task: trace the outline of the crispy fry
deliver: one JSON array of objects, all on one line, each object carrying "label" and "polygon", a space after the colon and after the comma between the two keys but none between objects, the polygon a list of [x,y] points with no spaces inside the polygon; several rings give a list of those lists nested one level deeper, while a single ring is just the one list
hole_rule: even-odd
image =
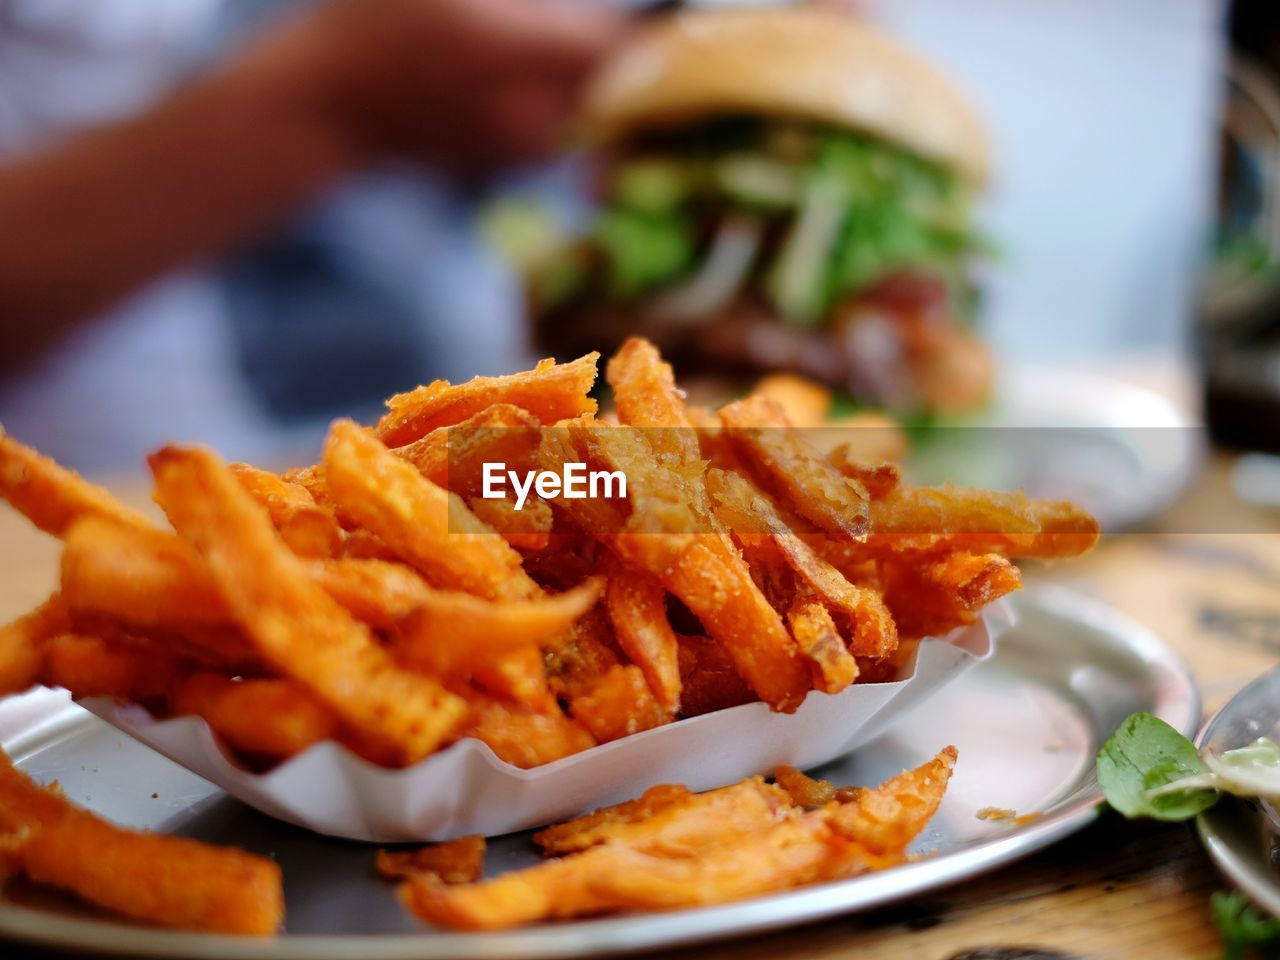
[{"label": "crispy fry", "polygon": [[837,800],[837,789],[828,781],[811,778],[795,768],[788,766],[778,766],[774,772],[774,778],[778,787],[785,791],[794,805],[809,808],[820,807]]},{"label": "crispy fry", "polygon": [[339,420],[333,424],[325,451],[326,481],[331,494],[342,509],[425,575],[436,586],[457,589],[492,599],[520,599],[538,595],[539,589],[522,569],[520,555],[490,528],[478,521],[459,498],[421,476],[412,466],[398,458],[367,431],[352,422]]},{"label": "crispy fry", "polygon": [[307,561],[306,566],[308,577],[357,618],[377,628],[390,629],[438,594],[412,569],[402,564],[372,559],[339,558]]},{"label": "crispy fry", "polygon": [[[76,523],[69,532],[62,558],[62,592],[73,612],[103,614],[142,629],[168,628],[180,632],[194,625],[228,624],[231,616],[198,554],[186,542],[164,531],[124,528],[91,518]],[[402,564],[382,560],[345,558],[304,560],[307,576],[356,617],[373,626],[388,629],[438,594],[416,571]]]},{"label": "crispy fry", "polygon": [[651,692],[640,669],[632,665],[619,665],[614,667],[587,693],[573,699],[570,705],[571,715],[589,731],[598,742],[608,742],[670,722],[673,716],[659,704]]},{"label": "crispy fry", "polygon": [[595,605],[603,590],[603,578],[593,578],[564,593],[541,598],[497,603],[459,592],[430,591],[423,596],[393,644],[396,655],[405,662],[441,676],[464,676],[496,658],[526,647],[536,648],[566,633],[578,619]]},{"label": "crispy fry", "polygon": [[151,525],[142,515],[121,503],[104,489],[88,482],[73,471],[64,468],[30,448],[19,443],[0,428],[0,499],[6,500],[41,530],[57,537],[62,537],[75,520],[88,516],[98,517],[123,524],[146,527]]},{"label": "crispy fry", "polygon": [[724,842],[728,837],[753,833],[771,826],[789,812],[790,798],[784,791],[756,777],[716,790],[695,795],[682,787],[666,785],[653,788],[640,798],[539,832],[532,838],[546,856],[561,856],[604,844],[670,857],[695,856],[706,847]]},{"label": "crispy fry", "polygon": [[63,634],[50,640],[45,649],[45,672],[51,683],[68,689],[75,698],[103,696],[136,701],[165,696],[176,679],[190,667],[171,652],[145,641],[111,643],[99,637],[75,634]]},{"label": "crispy fry", "polygon": [[398,563],[401,559],[383,541],[370,531],[361,529],[354,529],[349,531],[344,541],[343,557],[349,559],[371,559]]},{"label": "crispy fry", "polygon": [[782,497],[793,510],[836,538],[858,541],[864,538],[868,530],[869,495],[860,482],[844,476],[805,441],[798,431],[787,429],[787,421],[778,408],[764,397],[752,396],[723,407],[719,413],[734,446],[763,482]]},{"label": "crispy fry", "polygon": [[792,633],[801,651],[808,658],[815,688],[829,694],[838,693],[854,682],[858,675],[857,662],[847,648],[828,610],[820,603],[797,595],[787,616]]},{"label": "crispy fry", "polygon": [[458,386],[442,380],[393,397],[387,401],[388,410],[376,427],[377,437],[389,446],[399,447],[419,439],[438,427],[457,424],[497,403],[507,403],[528,411],[544,424],[595,412],[598,406],[588,395],[596,376],[599,353],[592,353],[570,363],[558,364],[551,360],[543,360],[531,371],[503,377],[479,377]]},{"label": "crispy fry", "polygon": [[127,916],[171,928],[256,936],[272,936],[283,922],[284,906],[280,867],[270,859],[231,848],[219,848],[190,839],[122,829],[70,804],[58,790],[40,787],[14,768],[8,758],[0,755],[0,820],[6,830],[23,833],[25,838],[10,855],[32,880],[72,891],[84,899]]},{"label": "crispy fry", "polygon": [[614,392],[617,411],[621,423],[644,428],[647,441],[659,462],[669,465],[689,464],[701,458],[699,439],[687,416],[682,395],[675,384],[671,366],[663,361],[655,347],[644,339],[632,337],[623,344],[607,364],[606,377]]},{"label": "crispy fry", "polygon": [[596,742],[585,728],[558,711],[532,711],[477,694],[468,697],[472,711],[472,721],[465,734],[486,743],[500,759],[522,768],[538,766],[589,749]]},{"label": "crispy fry", "polygon": [[483,466],[484,462],[501,462],[514,471],[532,469],[539,441],[537,417],[511,404],[495,404],[453,425],[438,427],[418,440],[394,449],[395,454],[413,464],[423,476],[440,486],[468,497],[478,495],[482,489]]},{"label": "crispy fry", "polygon": [[267,510],[274,524],[284,540],[296,554],[307,557],[333,557],[341,550],[342,532],[332,510],[318,504],[305,486],[282,479],[275,474],[244,464],[231,464],[230,469],[246,491]]},{"label": "crispy fry", "polygon": [[622,828],[644,820],[669,807],[694,796],[688,788],[681,785],[666,784],[652,787],[638,798],[594,811],[573,820],[550,826],[534,834],[533,841],[546,856],[557,856],[578,851],[606,842]]},{"label": "crispy fry", "polygon": [[236,680],[209,672],[199,672],[186,677],[174,685],[169,700],[170,711],[177,716],[198,715],[228,744],[237,750],[253,756],[277,760],[289,757],[335,734],[338,724],[334,713],[296,683],[281,679],[256,679]]},{"label": "crispy fry", "polygon": [[553,525],[553,515],[550,505],[539,498],[532,496],[525,502],[522,509],[517,511],[514,502],[508,498],[494,499],[473,498],[467,502],[471,512],[482,522],[499,532],[509,544],[519,550],[533,552],[544,550],[549,546]]},{"label": "crispy fry", "polygon": [[55,594],[34,610],[11,622],[0,627],[0,696],[22,692],[39,682],[44,662],[44,647],[53,637],[71,628],[65,603],[59,595]]},{"label": "crispy fry", "polygon": [[483,874],[486,844],[484,836],[473,835],[446,842],[429,845],[410,850],[377,850],[376,867],[379,874],[387,879],[402,880],[421,875],[429,875],[446,884],[452,884],[477,881]]},{"label": "crispy fry", "polygon": [[400,670],[367,630],[307,578],[302,562],[287,549],[265,515],[214,455],[201,449],[168,447],[149,458],[157,485],[157,497],[179,533],[199,550],[232,615],[280,674],[296,680],[333,709],[352,728],[393,748],[407,764],[432,752],[456,733],[467,711],[463,702],[429,678]]},{"label": "crispy fry", "polygon": [[678,712],[681,686],[678,658],[678,641],[666,615],[666,591],[658,580],[649,574],[627,571],[616,565],[610,572],[606,594],[606,605],[618,644],[630,659],[641,668],[650,688],[662,706],[671,713]]},{"label": "crispy fry", "polygon": [[154,529],[130,528],[92,517],[76,522],[67,533],[61,564],[61,590],[71,610],[106,615],[140,628],[228,623],[229,614],[197,552],[187,543],[171,533]]},{"label": "crispy fry", "polygon": [[1032,500],[1021,493],[1004,493],[967,489],[947,484],[925,488],[900,488],[872,504],[873,545],[878,552],[946,548],[978,552],[998,552],[1010,557],[1053,557],[1074,556],[1088,551],[1096,544],[1101,530],[1096,520],[1080,507],[1070,503]]},{"label": "crispy fry", "polygon": [[842,474],[861,483],[873,500],[885,497],[901,484],[901,471],[897,464],[887,460],[877,461],[860,460],[856,447],[849,442],[837,446],[828,454],[828,458]]},{"label": "crispy fry", "polygon": [[663,579],[666,587],[686,604],[730,657],[738,671],[756,693],[775,710],[790,712],[798,706],[809,688],[810,678],[804,661],[779,616],[753,582],[746,566],[736,554],[724,554],[702,542],[697,542],[684,553]]},{"label": "crispy fry", "polygon": [[827,810],[829,821],[844,836],[877,853],[899,856],[933,816],[942,800],[957,759],[957,750],[950,746],[943,749],[935,758],[912,771],[905,771],[875,788],[859,791],[851,801]]},{"label": "crispy fry", "polygon": [[893,610],[900,629],[909,636],[942,635],[957,627],[973,622],[984,606],[1021,587],[1020,571],[1006,558],[997,554],[978,555],[960,552],[931,556],[908,555],[882,564],[885,578],[885,598]]}]

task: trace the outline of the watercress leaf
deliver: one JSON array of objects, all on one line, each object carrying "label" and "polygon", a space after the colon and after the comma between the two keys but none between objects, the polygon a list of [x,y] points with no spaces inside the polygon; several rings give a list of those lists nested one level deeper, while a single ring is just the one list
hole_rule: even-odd
[{"label": "watercress leaf", "polygon": [[1233,960],[1244,957],[1246,949],[1280,941],[1280,920],[1265,917],[1252,907],[1244,896],[1237,891],[1212,893],[1210,900],[1210,914],[1223,939],[1225,960]]},{"label": "watercress leaf", "polygon": [[1212,789],[1198,788],[1152,795],[1148,792],[1181,779],[1205,773],[1206,768],[1192,743],[1167,723],[1148,713],[1135,713],[1126,719],[1098,753],[1096,764],[1099,785],[1111,806],[1126,817],[1148,817],[1164,820],[1182,820],[1191,818],[1211,806],[1218,799],[1218,793]]}]

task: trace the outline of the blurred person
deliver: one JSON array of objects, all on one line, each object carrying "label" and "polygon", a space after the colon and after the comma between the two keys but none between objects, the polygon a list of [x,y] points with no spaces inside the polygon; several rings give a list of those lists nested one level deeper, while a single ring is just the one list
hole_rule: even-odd
[{"label": "blurred person", "polygon": [[[548,0],[338,0],[287,18],[242,51],[131,118],[180,74],[182,45],[208,28],[217,0],[0,0],[0,424],[79,467],[128,457],[174,435],[225,445],[234,456],[252,456],[251,438],[273,446],[270,424],[234,384],[224,302],[191,274],[136,293],[158,276],[245,248],[339,181],[394,160],[410,160],[451,177],[473,180],[502,167],[539,158],[555,147],[584,79],[622,33],[621,20],[604,9]],[[373,325],[359,322],[361,301],[345,312],[332,306],[345,294],[311,287],[314,311],[356,317],[356,329],[295,323],[260,352],[261,364],[290,365],[289,347],[326,335],[354,345]],[[294,244],[272,270],[295,276],[325,251]],[[405,188],[383,189],[382,207],[406,206]],[[241,336],[239,345],[252,361],[257,341]],[[348,372],[359,375],[359,350],[353,351]],[[383,394],[411,384],[384,383]],[[341,394],[341,382],[320,385]]]}]

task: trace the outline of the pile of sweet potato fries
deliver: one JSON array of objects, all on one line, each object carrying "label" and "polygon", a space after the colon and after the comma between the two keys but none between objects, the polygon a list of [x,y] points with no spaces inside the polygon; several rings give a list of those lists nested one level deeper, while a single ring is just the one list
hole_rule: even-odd
[{"label": "pile of sweet potato fries", "polygon": [[[896,466],[860,457],[856,437],[830,449],[815,444],[762,392],[713,410],[688,405],[652,344],[632,339],[607,365],[617,413],[599,417],[592,397],[597,356],[454,385],[441,381],[392,398],[375,428],[335,421],[319,464],[281,474],[223,461],[206,448],[170,446],[151,455],[156,498],[172,529],[164,529],[86,481],[0,432],[0,495],[41,529],[64,540],[60,589],[40,607],[0,630],[0,695],[38,684],[64,687],[77,697],[109,696],[142,704],[158,716],[198,715],[251,768],[266,768],[328,738],[380,766],[410,765],[464,737],[478,738],[505,761],[528,768],[679,719],[759,699],[780,712],[794,710],[811,689],[830,694],[893,670],[902,640],[948,632],[1021,583],[1011,558],[1069,556],[1088,550],[1099,536],[1094,518],[1073,505],[985,491],[904,486]],[[562,471],[566,463],[585,463],[627,475],[626,499],[531,499],[518,511],[512,501],[481,497],[482,466],[493,461],[512,469]],[[795,831],[836,830],[825,816],[795,819]],[[0,789],[0,816],[24,830],[36,828],[8,814],[7,787]],[[542,914],[575,912],[552,904]]]}]

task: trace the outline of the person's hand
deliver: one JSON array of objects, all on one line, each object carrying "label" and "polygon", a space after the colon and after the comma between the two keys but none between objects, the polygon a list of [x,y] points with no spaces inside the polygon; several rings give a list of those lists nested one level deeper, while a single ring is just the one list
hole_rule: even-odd
[{"label": "person's hand", "polygon": [[586,78],[625,34],[625,19],[603,5],[565,0],[335,0],[299,25],[288,40],[295,50],[304,50],[328,107],[361,152],[413,156],[458,173],[484,172],[495,167],[539,158],[560,145]]}]

